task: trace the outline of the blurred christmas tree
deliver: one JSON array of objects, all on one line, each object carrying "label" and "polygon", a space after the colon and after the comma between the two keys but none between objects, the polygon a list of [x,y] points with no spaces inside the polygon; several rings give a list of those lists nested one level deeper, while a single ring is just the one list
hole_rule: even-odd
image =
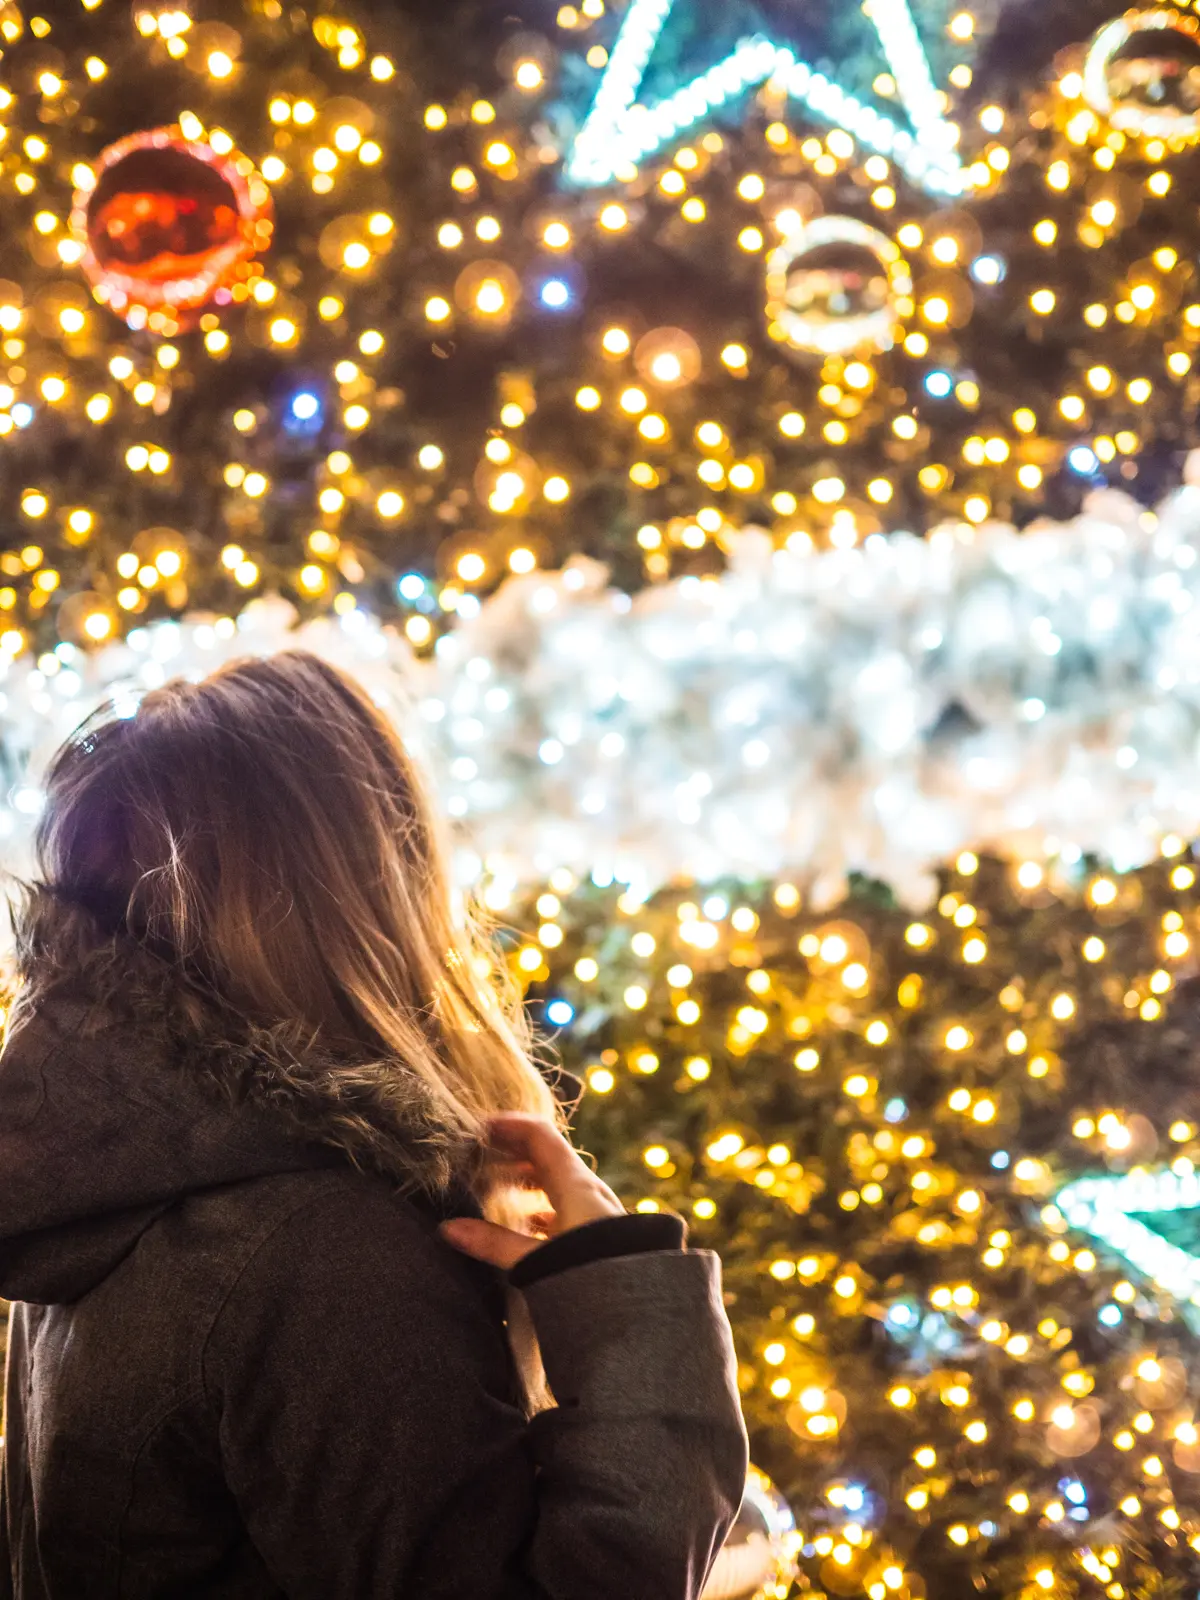
[{"label": "blurred christmas tree", "polygon": [[[803,5],[724,6],[716,29],[692,6],[642,3],[614,21],[594,2],[519,26],[480,9],[348,17],[230,1],[194,10],[90,5],[55,20],[4,7],[7,136],[0,295],[6,361],[3,508],[12,543],[1,559],[8,646],[105,639],[134,620],[194,607],[229,611],[263,589],[281,589],[304,607],[363,604],[408,618],[416,645],[429,643],[451,611],[505,574],[593,552],[629,587],[682,570],[711,571],[741,524],[758,521],[782,540],[853,543],[873,530],[1071,510],[1102,476],[1156,494],[1190,438],[1186,398],[1198,311],[1175,174],[1188,181],[1193,67],[1155,96],[1122,78],[1126,116],[1091,110],[1081,71],[1093,14],[1076,16],[1075,64],[1012,57],[996,33],[988,84],[973,80],[974,15],[881,2],[872,18]],[[1186,68],[1191,20],[1103,45],[1104,57],[1166,39]],[[645,105],[616,128],[641,85]],[[138,137],[175,128],[165,146]],[[1058,8],[1047,41],[1067,32]]]},{"label": "blurred christmas tree", "polygon": [[[625,590],[720,569],[752,525],[796,556],[949,522],[951,548],[970,551],[977,524],[1074,513],[1089,488],[1111,480],[1149,502],[1174,483],[1194,433],[1191,366],[1200,326],[1192,172],[1200,126],[1200,46],[1193,12],[1111,13],[1092,4],[830,8],[808,0],[531,6],[521,19],[484,5],[316,8],[270,0],[27,8],[3,7],[0,451],[0,644],[14,703],[46,717],[40,693],[133,625],[199,610],[230,618],[251,598],[279,590],[302,609],[398,620],[419,655],[503,578],[596,555]],[[1200,1542],[1191,1234],[1197,1140],[1192,999],[1173,995],[1200,921],[1188,852],[1172,837],[1155,867],[1121,878],[1065,856],[1062,875],[959,858],[930,917],[913,922],[876,886],[822,919],[793,882],[620,894],[550,870],[512,959],[587,1085],[582,1131],[633,1203],[677,1206],[725,1259],[756,1456],[795,1504],[799,1593],[958,1600],[965,1595],[1151,1600],[1191,1592]],[[1039,612],[1038,650],[1051,659],[1063,641]],[[1070,593],[1069,562],[1043,580],[1049,597]]]},{"label": "blurred christmas tree", "polygon": [[[866,889],[824,919],[802,912],[797,888],[728,885],[662,895],[644,906],[610,894],[538,901],[545,924],[516,954],[553,1021],[566,1022],[565,1059],[588,1080],[581,1131],[639,1209],[668,1206],[690,1217],[694,1240],[723,1254],[755,1457],[792,1499],[803,1540],[796,1593],[833,1595],[1158,1597],[1191,1594],[1200,1540],[1194,1295],[1199,1281],[1195,980],[1167,999],[1197,930],[1196,871],[1180,853],[1141,874],[1053,883],[1031,862],[1013,872],[965,853],[945,879],[935,915],[914,920]],[[1100,1174],[1091,1200],[1081,1173]]]}]

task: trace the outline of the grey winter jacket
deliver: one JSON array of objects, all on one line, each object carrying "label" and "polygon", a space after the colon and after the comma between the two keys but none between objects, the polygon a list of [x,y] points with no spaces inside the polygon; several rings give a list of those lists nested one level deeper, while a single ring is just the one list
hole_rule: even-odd
[{"label": "grey winter jacket", "polygon": [[[740,1503],[747,1453],[717,1259],[705,1250],[653,1249],[578,1261],[531,1280],[524,1289],[557,1407],[525,1420],[505,1335],[504,1275],[457,1253],[436,1235],[438,1218],[475,1209],[461,1184],[431,1181],[448,1161],[415,1106],[379,1097],[366,1071],[348,1104],[330,1063],[264,1032],[231,1040],[159,987],[116,965],[107,976],[49,991],[9,1035],[0,1062],[0,1295],[12,1299],[5,1450],[0,1486],[0,1594],[19,1600],[159,1600],[187,1596],[227,1600],[694,1600]],[[405,1159],[420,1184],[396,1181]]]}]

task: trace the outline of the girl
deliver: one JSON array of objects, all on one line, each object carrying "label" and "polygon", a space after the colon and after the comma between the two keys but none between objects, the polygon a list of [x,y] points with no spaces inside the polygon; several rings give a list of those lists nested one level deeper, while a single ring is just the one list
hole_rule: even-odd
[{"label": "girl", "polygon": [[[93,718],[53,759],[37,839],[39,871],[16,912],[20,980],[0,1064],[0,1295],[11,1299],[6,1442],[0,1491],[0,1591],[20,1600],[307,1597],[337,1600],[694,1600],[740,1503],[747,1455],[716,1257],[685,1248],[682,1223],[665,1215],[631,1217],[576,1153],[489,951],[455,913],[434,819],[400,739],[360,688],[312,655],[237,661],[197,685],[179,680],[144,696],[134,716]],[[521,1193],[541,1193],[541,1212],[520,1222]]]}]

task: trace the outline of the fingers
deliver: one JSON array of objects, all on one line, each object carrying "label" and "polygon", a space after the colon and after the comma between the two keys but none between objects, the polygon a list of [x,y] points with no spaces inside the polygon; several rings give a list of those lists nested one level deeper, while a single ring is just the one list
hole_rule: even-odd
[{"label": "fingers", "polygon": [[531,1161],[522,1159],[518,1160],[501,1151],[489,1149],[489,1165],[500,1174],[504,1181],[519,1189],[535,1189],[539,1187],[536,1171]]},{"label": "fingers", "polygon": [[439,1224],[438,1232],[446,1241],[464,1253],[505,1270],[514,1266],[534,1249],[538,1248],[542,1241],[481,1219],[469,1218],[457,1218]]},{"label": "fingers", "polygon": [[546,1119],[523,1113],[502,1113],[489,1120],[489,1135],[492,1145],[502,1153],[530,1165],[533,1175],[533,1184],[543,1190],[555,1211],[560,1210],[566,1187],[581,1176],[592,1176],[564,1136]]}]

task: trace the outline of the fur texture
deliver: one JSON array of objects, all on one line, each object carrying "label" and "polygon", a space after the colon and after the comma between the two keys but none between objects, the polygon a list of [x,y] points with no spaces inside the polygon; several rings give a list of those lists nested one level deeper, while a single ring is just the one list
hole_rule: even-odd
[{"label": "fur texture", "polygon": [[19,991],[16,1014],[54,994],[66,993],[95,1007],[89,1026],[133,1025],[144,1040],[161,1039],[163,1061],[198,1078],[231,1103],[252,1106],[283,1120],[300,1139],[340,1150],[357,1168],[383,1173],[404,1189],[440,1194],[453,1185],[471,1186],[477,1174],[477,1147],[445,1122],[425,1085],[395,1056],[332,1052],[299,1023],[262,1026],[231,1012],[202,980],[123,932],[111,930],[98,910],[41,885],[27,886],[17,922]]}]

